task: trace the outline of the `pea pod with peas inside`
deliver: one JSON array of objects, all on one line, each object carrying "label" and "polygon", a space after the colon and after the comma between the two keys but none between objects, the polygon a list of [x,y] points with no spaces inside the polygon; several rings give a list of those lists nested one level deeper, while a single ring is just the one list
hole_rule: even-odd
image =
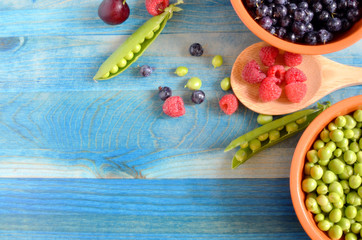
[{"label": "pea pod with peas inside", "polygon": [[174,4],[170,4],[161,14],[153,17],[146,22],[139,28],[116,49],[105,61],[100,67],[97,72],[93,79],[96,80],[107,80],[116,76],[123,72],[125,70],[141,56],[144,52],[153,42],[159,35],[164,28],[168,20],[173,17],[173,12],[178,12],[183,10],[175,5],[183,3],[183,0],[178,0],[178,2]]},{"label": "pea pod with peas inside", "polygon": [[[314,109],[308,109],[296,112],[285,116],[268,123],[249,132],[233,140],[224,150],[226,152],[240,146],[240,149],[235,154],[232,160],[232,167],[233,169],[239,166],[256,154],[288,138],[303,130],[323,111],[330,106],[330,102],[324,105],[318,103],[318,108]],[[268,135],[268,137],[264,136]]]}]

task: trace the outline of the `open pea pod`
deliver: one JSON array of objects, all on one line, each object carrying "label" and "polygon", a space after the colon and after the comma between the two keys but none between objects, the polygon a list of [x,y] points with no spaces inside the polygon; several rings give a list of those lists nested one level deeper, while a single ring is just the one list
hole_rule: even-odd
[{"label": "open pea pod", "polygon": [[[330,106],[330,103],[325,104],[327,105],[318,104],[318,108],[314,109],[308,109],[300,111],[290,114],[266,124],[251,131],[239,137],[234,140],[226,147],[224,151],[226,152],[236,147],[241,146],[241,147],[235,154],[232,160],[232,167],[233,169],[237,167],[245,162],[250,158],[256,154],[284,140],[289,138],[299,132],[303,130],[323,111]],[[253,140],[258,139],[258,137],[264,134],[268,134],[274,130],[279,134],[277,138],[272,140],[264,139],[263,141],[259,141],[260,145],[253,150],[249,144]],[[291,129],[287,129],[288,124],[294,124],[295,127]]]},{"label": "open pea pod", "polygon": [[144,52],[160,34],[164,28],[168,20],[173,16],[173,12],[177,12],[183,10],[175,5],[177,5],[184,2],[180,0],[177,3],[169,5],[162,14],[153,17],[146,22],[139,28],[116,49],[105,61],[100,67],[93,79],[96,80],[106,80],[114,77],[121,73],[125,70],[141,56]]}]

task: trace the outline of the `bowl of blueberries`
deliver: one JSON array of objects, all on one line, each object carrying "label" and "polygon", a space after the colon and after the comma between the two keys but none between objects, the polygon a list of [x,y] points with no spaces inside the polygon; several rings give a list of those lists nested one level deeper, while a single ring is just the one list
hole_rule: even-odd
[{"label": "bowl of blueberries", "polygon": [[359,0],[231,0],[232,6],[244,24],[258,37],[264,41],[280,49],[294,53],[314,55],[325,54],[335,52],[351,46],[362,38],[362,5]]}]

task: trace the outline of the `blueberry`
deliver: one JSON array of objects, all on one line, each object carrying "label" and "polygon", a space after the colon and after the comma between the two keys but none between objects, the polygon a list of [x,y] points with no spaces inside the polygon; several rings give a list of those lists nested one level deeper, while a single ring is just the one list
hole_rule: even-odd
[{"label": "blueberry", "polygon": [[337,4],[334,0],[332,3],[326,6],[326,11],[327,9],[330,13],[334,13],[337,9]]},{"label": "blueberry", "polygon": [[277,5],[275,8],[274,12],[273,10],[273,17],[278,18],[282,18],[286,16],[287,14],[287,8],[283,5]]},{"label": "blueberry", "polygon": [[288,0],[274,0],[275,5],[276,4],[285,5],[287,1]]},{"label": "blueberry", "polygon": [[196,104],[201,104],[205,99],[205,93],[201,90],[196,90],[195,92],[194,90],[191,96],[192,103],[193,101]]},{"label": "blueberry", "polygon": [[342,10],[347,8],[348,7],[348,3],[347,0],[339,0],[337,5],[338,9]]},{"label": "blueberry", "polygon": [[313,10],[312,12],[310,9],[305,9],[306,17],[305,16],[304,22],[308,23],[312,21],[314,16]]},{"label": "blueberry", "polygon": [[292,32],[287,32],[286,37],[286,39],[292,42],[296,42],[297,38],[297,36]]},{"label": "blueberry", "polygon": [[260,3],[261,5],[261,0],[246,0],[246,3],[248,7],[257,7]]},{"label": "blueberry", "polygon": [[157,89],[159,89],[159,94],[158,92],[159,98],[163,101],[164,101],[168,98],[172,96],[172,90],[168,87],[164,86],[166,87],[161,87],[161,86]]},{"label": "blueberry", "polygon": [[322,0],[322,2],[324,5],[328,5],[332,3],[334,1],[332,0]]},{"label": "blueberry", "polygon": [[358,8],[359,3],[358,0],[347,0],[347,4],[349,8]]},{"label": "blueberry", "polygon": [[281,27],[288,27],[291,23],[291,18],[289,16],[285,16],[287,17],[281,18],[279,23]]},{"label": "blueberry", "polygon": [[260,26],[265,29],[267,30],[270,29],[273,23],[271,18],[268,16],[264,16],[266,17],[261,18],[259,21]]},{"label": "blueberry", "polygon": [[328,31],[325,29],[320,29],[318,32],[318,41],[324,44],[332,40],[333,38],[333,34]]},{"label": "blueberry", "polygon": [[306,25],[304,23],[299,21],[294,21],[296,22],[293,22],[291,27],[294,34],[295,33],[297,35],[304,35],[304,34],[306,31]]},{"label": "blueberry", "polygon": [[313,24],[309,22],[310,23],[307,23],[305,24],[306,28],[306,32],[310,32],[314,30]]},{"label": "blueberry", "polygon": [[256,12],[255,12],[257,17],[260,18],[264,17],[265,16],[270,16],[271,12],[270,10],[271,10],[268,6],[264,5],[260,5],[260,6],[256,8]]},{"label": "blueberry", "polygon": [[312,5],[312,10],[314,13],[318,13],[322,11],[323,9],[323,5],[319,2],[314,2]]},{"label": "blueberry", "polygon": [[317,32],[313,31],[309,32],[304,35],[304,39],[305,43],[309,44],[310,45],[316,45],[318,41],[318,36]]},{"label": "blueberry", "polygon": [[276,34],[275,32],[276,36],[278,36],[280,38],[284,38],[287,32],[287,30],[283,27],[278,27],[280,28],[276,28]]},{"label": "blueberry", "polygon": [[294,14],[295,10],[298,8],[296,4],[294,3],[290,3],[287,7],[289,15],[290,14]]},{"label": "blueberry", "polygon": [[268,31],[270,31],[268,32],[272,34],[275,35],[276,31],[276,29],[273,25]]},{"label": "blueberry", "polygon": [[298,8],[294,11],[294,20],[297,21],[303,21],[306,17],[306,13],[304,9]]},{"label": "blueberry", "polygon": [[326,27],[327,25],[327,30],[329,30],[331,32],[337,32],[341,30],[342,28],[342,23],[340,19],[335,17],[336,18],[330,18],[327,22]]},{"label": "blueberry", "polygon": [[147,77],[151,75],[153,71],[153,68],[148,65],[144,65],[140,67],[140,73],[143,77]]},{"label": "blueberry", "polygon": [[347,19],[351,21],[352,22],[356,22],[359,18],[360,13],[359,9],[355,8],[354,8],[347,10],[347,14],[346,15]]},{"label": "blueberry", "polygon": [[304,1],[302,3],[301,1],[298,5],[299,8],[304,9],[308,9],[308,3]]},{"label": "blueberry", "polygon": [[351,26],[352,25],[350,21],[348,19],[344,18],[342,18],[341,21],[342,29],[343,31],[347,31]]},{"label": "blueberry", "polygon": [[196,43],[195,43],[191,45],[189,49],[189,51],[192,56],[196,56],[198,57],[202,55],[203,53],[203,49],[201,45],[202,44]]},{"label": "blueberry", "polygon": [[325,22],[329,19],[331,18],[331,17],[328,11],[322,10],[323,11],[319,14],[318,19],[319,20],[323,22]]}]

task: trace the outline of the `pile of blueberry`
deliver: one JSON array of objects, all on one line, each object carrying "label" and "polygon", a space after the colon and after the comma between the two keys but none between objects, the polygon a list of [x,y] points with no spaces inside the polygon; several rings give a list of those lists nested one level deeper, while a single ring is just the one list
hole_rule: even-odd
[{"label": "pile of blueberry", "polygon": [[308,44],[309,45],[324,44],[332,40],[333,38],[346,31],[356,22],[361,18],[361,6],[359,6],[359,0],[243,0],[247,8],[249,13],[259,24],[262,27],[277,37],[293,42]]}]

